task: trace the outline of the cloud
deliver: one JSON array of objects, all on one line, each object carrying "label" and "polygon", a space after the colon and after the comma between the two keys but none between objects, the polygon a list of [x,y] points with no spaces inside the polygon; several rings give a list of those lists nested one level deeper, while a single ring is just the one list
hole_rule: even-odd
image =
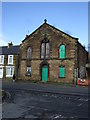
[{"label": "cloud", "polygon": [[0,33],[0,46],[6,46],[7,44],[7,38],[3,35]]}]

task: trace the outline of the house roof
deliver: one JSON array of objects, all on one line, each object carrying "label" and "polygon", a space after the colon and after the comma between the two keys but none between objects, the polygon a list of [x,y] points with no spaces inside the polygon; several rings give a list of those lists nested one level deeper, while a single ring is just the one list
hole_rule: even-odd
[{"label": "house roof", "polygon": [[19,52],[20,46],[18,45],[16,46],[11,46],[9,49],[8,46],[1,46],[0,49],[0,55],[12,55],[19,54]]},{"label": "house roof", "polygon": [[[42,27],[45,25],[52,27],[54,29],[55,29],[60,32],[68,36],[69,37],[71,37],[73,39],[79,40],[77,39],[79,38],[73,37],[70,35],[66,33],[55,27],[47,23],[43,23],[42,25],[38,27],[35,31],[31,33],[28,37],[30,37],[37,31]],[[28,38],[26,38],[21,42],[23,42]]]}]

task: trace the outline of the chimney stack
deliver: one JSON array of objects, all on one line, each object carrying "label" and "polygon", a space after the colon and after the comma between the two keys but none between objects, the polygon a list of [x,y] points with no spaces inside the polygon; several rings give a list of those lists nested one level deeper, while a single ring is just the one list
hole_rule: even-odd
[{"label": "chimney stack", "polygon": [[12,42],[10,43],[8,43],[8,48],[11,48],[13,46]]}]

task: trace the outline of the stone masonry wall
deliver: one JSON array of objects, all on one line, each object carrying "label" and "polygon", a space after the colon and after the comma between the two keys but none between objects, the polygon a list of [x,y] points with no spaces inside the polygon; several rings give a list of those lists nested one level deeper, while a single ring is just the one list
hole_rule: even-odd
[{"label": "stone masonry wall", "polygon": [[[20,49],[20,57],[19,78],[23,79],[40,80],[41,80],[40,65],[41,64],[43,60],[41,60],[40,55],[40,49],[41,43],[44,38],[44,29],[46,25],[46,36],[50,43],[50,59],[48,60],[47,61],[49,65],[49,81],[67,82],[72,82],[74,78],[75,59],[75,55],[76,43],[77,40],[63,33],[52,27],[47,24],[43,24],[42,26],[29,37],[22,42]],[[27,60],[27,49],[30,45],[32,49],[32,53],[31,68],[31,77],[27,78],[25,74],[26,74]],[[60,60],[59,57],[59,46],[62,44],[64,44],[66,48],[65,60]],[[59,65],[64,65],[65,67],[65,78],[60,79],[58,76],[59,72]]]},{"label": "stone masonry wall", "polygon": [[79,76],[77,77],[80,77],[80,70],[81,66],[85,67],[86,65],[87,62],[88,64],[88,53],[82,45],[78,42],[77,44],[78,50],[77,52],[78,56],[77,61],[78,59],[78,74]]}]

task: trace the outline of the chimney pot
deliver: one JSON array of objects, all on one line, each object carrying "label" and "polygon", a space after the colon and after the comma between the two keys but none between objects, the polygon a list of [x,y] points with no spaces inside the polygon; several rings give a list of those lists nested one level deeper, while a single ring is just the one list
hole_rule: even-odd
[{"label": "chimney pot", "polygon": [[8,48],[11,48],[13,45],[12,41],[11,43],[8,43]]}]

